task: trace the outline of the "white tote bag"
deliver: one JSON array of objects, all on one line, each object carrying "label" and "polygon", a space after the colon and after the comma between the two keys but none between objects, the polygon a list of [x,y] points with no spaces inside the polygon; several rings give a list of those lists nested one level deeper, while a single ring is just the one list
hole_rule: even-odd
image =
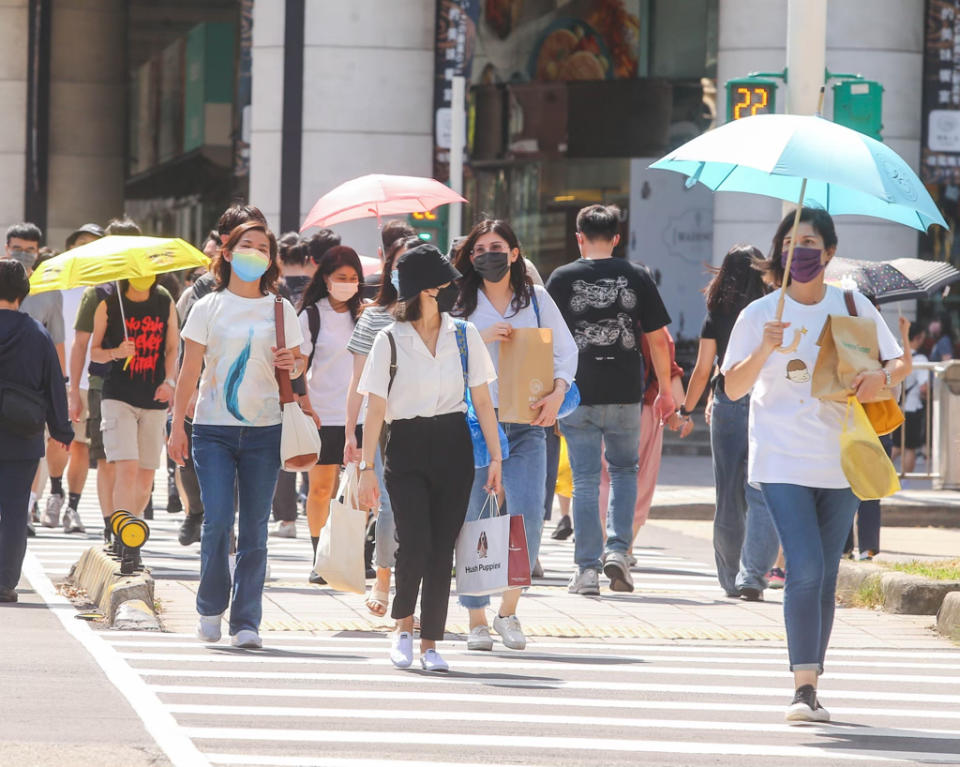
[{"label": "white tote bag", "polygon": [[358,508],[358,473],[356,465],[350,465],[344,470],[337,496],[331,500],[329,518],[320,533],[314,564],[315,571],[324,578],[329,586],[336,590],[361,594],[365,593],[365,576],[364,551],[367,517],[367,513]]},{"label": "white tote bag", "polygon": [[[275,374],[278,381],[280,404],[282,410],[281,435],[281,467],[288,472],[306,471],[316,464],[320,454],[321,442],[318,429],[312,418],[304,413],[295,398],[289,376],[285,371],[275,369]],[[277,349],[286,349],[283,306],[283,299],[277,295],[275,302],[275,316]]]},{"label": "white tote bag", "polygon": [[[500,515],[496,494],[490,494],[478,520],[464,523],[456,542],[456,584],[457,594],[463,596],[480,596],[500,593],[508,589],[508,569],[510,516]],[[491,511],[491,516],[484,518],[484,512]]]}]

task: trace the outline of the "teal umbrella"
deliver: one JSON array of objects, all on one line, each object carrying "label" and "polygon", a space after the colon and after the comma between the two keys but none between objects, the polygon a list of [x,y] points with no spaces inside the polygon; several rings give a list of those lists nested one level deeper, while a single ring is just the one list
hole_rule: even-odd
[{"label": "teal umbrella", "polygon": [[[817,116],[767,114],[733,121],[689,141],[650,166],[686,174],[688,188],[700,182],[712,190],[752,193],[807,205],[815,204],[833,215],[862,215],[898,222],[925,232],[932,223],[948,228],[944,218],[920,180],[905,161],[889,147],[865,135]],[[799,219],[798,206],[777,316],[781,315]]]}]

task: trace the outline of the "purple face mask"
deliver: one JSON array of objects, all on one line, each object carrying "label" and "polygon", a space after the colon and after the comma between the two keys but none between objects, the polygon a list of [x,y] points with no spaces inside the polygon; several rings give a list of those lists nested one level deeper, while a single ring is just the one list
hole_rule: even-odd
[{"label": "purple face mask", "polygon": [[[824,270],[825,265],[821,263],[822,249],[796,246],[794,250],[790,271],[791,280],[800,283],[808,283],[817,277]],[[781,256],[781,263],[785,268],[789,250],[784,249]]]}]

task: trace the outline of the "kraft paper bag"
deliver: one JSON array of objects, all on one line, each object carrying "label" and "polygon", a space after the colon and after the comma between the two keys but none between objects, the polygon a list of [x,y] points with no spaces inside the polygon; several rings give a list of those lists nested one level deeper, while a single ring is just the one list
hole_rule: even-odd
[{"label": "kraft paper bag", "polygon": [[[866,370],[878,370],[882,367],[879,357],[879,348],[876,324],[872,319],[842,315],[829,315],[817,341],[820,348],[811,380],[811,396],[826,400],[844,402],[853,392],[851,384],[857,373]],[[890,399],[893,395],[891,389],[883,388],[876,401]]]},{"label": "kraft paper bag", "polygon": [[530,424],[539,413],[530,406],[552,391],[554,378],[552,329],[547,328],[518,328],[513,330],[510,340],[500,343],[498,380],[499,422]]},{"label": "kraft paper bag", "polygon": [[350,466],[344,471],[337,497],[331,500],[329,517],[320,534],[313,568],[326,580],[329,586],[337,591],[365,594],[365,574],[364,553],[367,519],[367,513],[359,508],[357,497],[358,473],[355,466]]}]

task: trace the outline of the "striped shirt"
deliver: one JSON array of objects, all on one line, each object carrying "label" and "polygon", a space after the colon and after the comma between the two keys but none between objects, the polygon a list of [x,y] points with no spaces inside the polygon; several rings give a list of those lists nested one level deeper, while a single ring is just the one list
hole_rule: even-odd
[{"label": "striped shirt", "polygon": [[387,309],[379,306],[375,306],[364,309],[357,321],[347,348],[351,353],[367,356],[370,352],[375,338],[378,332],[388,327],[394,323],[394,318]]}]

